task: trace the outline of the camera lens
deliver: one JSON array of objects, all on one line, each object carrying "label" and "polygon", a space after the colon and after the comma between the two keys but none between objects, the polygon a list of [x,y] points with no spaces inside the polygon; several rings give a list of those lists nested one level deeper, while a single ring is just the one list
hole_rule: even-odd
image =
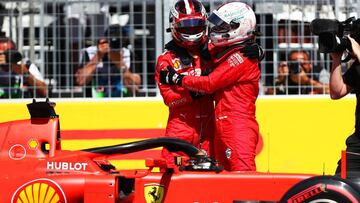
[{"label": "camera lens", "polygon": [[300,63],[297,61],[290,61],[288,67],[289,65],[289,72],[294,73],[292,74],[297,74],[301,72],[301,70]]},{"label": "camera lens", "polygon": [[16,50],[10,49],[8,51],[7,49],[4,53],[6,58],[6,62],[9,63],[16,63],[22,60],[22,56],[21,53]]},{"label": "camera lens", "polygon": [[118,38],[112,38],[110,39],[109,40],[110,44],[110,48],[115,49],[120,49],[121,47],[121,40]]}]

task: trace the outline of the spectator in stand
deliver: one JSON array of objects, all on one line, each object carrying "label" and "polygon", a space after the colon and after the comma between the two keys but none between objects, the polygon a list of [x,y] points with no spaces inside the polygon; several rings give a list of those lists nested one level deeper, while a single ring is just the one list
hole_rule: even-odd
[{"label": "spectator in stand", "polygon": [[276,78],[274,87],[271,87],[266,90],[266,94],[270,95],[274,95],[274,94],[278,95],[282,95],[287,94],[288,79],[289,71],[287,64],[285,62],[281,62],[279,67],[278,68],[278,73]]},{"label": "spectator in stand", "polygon": [[16,45],[10,38],[2,37],[4,38],[0,38],[0,98],[23,98],[42,97],[46,97],[48,94],[47,86],[42,75],[36,65],[32,63],[27,59],[22,57],[22,54],[17,50]]},{"label": "spectator in stand", "polygon": [[[130,71],[131,59],[131,55],[130,51],[126,46],[124,38],[126,38],[122,31],[122,27],[119,25],[110,25],[105,32],[104,36],[99,39],[96,46],[91,46],[83,50],[80,57],[80,62],[81,66],[76,73],[76,83],[79,85],[86,85],[86,89],[86,96],[99,97],[118,97],[135,96],[141,82],[141,78],[139,74],[133,73]],[[92,84],[89,87],[88,84]]]},{"label": "spectator in stand", "polygon": [[278,76],[275,81],[275,87],[267,89],[267,94],[286,94],[284,95],[291,94],[291,95],[298,94],[329,94],[329,89],[328,85],[329,81],[329,73],[326,69],[322,68],[314,67],[310,62],[308,53],[300,50],[301,51],[292,51],[289,56],[289,63],[281,62],[278,71]]}]

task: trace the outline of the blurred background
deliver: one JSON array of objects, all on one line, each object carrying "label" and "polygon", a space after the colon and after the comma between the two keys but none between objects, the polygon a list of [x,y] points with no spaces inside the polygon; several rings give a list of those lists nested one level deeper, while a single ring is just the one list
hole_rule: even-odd
[{"label": "blurred background", "polygon": [[[138,90],[130,97],[154,97],[159,96],[154,79],[154,70],[157,58],[163,51],[164,44],[172,38],[165,30],[168,26],[168,16],[173,0],[95,0],[30,0],[26,1],[14,0],[1,0],[0,5],[0,36],[11,38],[17,45],[19,51],[37,65],[49,89],[47,94],[51,98],[63,98],[90,97],[85,94],[86,85],[80,85],[76,83],[75,74],[81,65],[80,57],[82,50],[96,44],[98,39],[102,36],[109,25],[117,24],[121,26],[121,33],[118,37],[127,41],[121,45],[131,50],[130,70],[140,75],[141,83]],[[353,16],[357,17],[360,5],[360,1],[354,0],[253,0],[251,1],[244,1],[253,7],[257,17],[258,30],[263,34],[257,39],[265,50],[265,58],[261,63],[261,95],[270,94],[327,94],[328,90],[320,91],[312,91],[311,86],[309,91],[287,91],[288,87],[302,89],[301,85],[283,83],[279,85],[278,76],[282,74],[280,67],[289,60],[289,54],[293,51],[306,51],[313,69],[308,73],[323,84],[328,84],[328,74],[330,66],[329,56],[317,51],[317,37],[310,33],[309,24],[314,18],[324,18],[337,19],[341,21]],[[208,12],[227,1],[208,0],[203,2]]]}]

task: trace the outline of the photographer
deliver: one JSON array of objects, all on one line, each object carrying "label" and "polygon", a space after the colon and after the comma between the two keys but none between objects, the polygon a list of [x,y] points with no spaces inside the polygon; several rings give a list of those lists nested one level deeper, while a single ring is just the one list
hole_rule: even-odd
[{"label": "photographer", "polygon": [[[356,19],[355,17],[351,17],[344,21],[340,21],[332,19],[315,19],[311,22],[310,26],[312,33],[319,36],[319,51],[323,53],[330,53],[332,58],[332,64],[330,76],[330,93],[331,99],[339,99],[345,96],[351,92],[356,94],[357,101],[355,115],[355,132],[346,139],[346,172],[359,172],[360,170],[360,106],[359,102],[360,88],[360,46],[358,42],[360,42],[360,19]],[[338,174],[341,172],[341,159],[335,172]],[[343,75],[343,65],[349,67]],[[347,173],[347,176],[354,176],[358,177],[358,173],[353,174]]]},{"label": "photographer", "polygon": [[80,62],[81,66],[75,75],[77,84],[80,85],[86,85],[91,83],[91,87],[86,87],[86,96],[99,97],[110,97],[133,96],[138,89],[141,82],[140,74],[130,72],[130,63],[131,65],[130,56],[131,56],[130,51],[125,45],[121,39],[122,32],[120,25],[111,25],[106,31],[103,37],[102,37],[97,41],[97,45],[86,48],[81,54]]},{"label": "photographer", "polygon": [[[327,84],[328,82],[328,72],[324,69],[317,69],[311,64],[308,53],[305,51],[300,50],[298,51],[292,51],[289,55],[289,59],[288,63],[280,63],[279,70],[278,77],[275,82],[276,85],[275,94],[319,94],[328,93],[329,89]],[[323,80],[320,82],[320,78]]]},{"label": "photographer", "polygon": [[[360,171],[360,119],[359,115],[360,111],[359,99],[360,91],[360,83],[357,81],[360,81],[360,45],[352,37],[348,36],[348,38],[351,42],[352,54],[355,59],[353,63],[349,69],[342,76],[341,57],[344,52],[335,52],[331,53],[332,61],[332,66],[330,78],[330,95],[332,99],[339,99],[350,93],[352,91],[356,94],[357,100],[355,120],[355,132],[347,138],[346,143],[347,147],[346,152],[347,150],[347,171]],[[339,160],[336,173],[340,173],[341,169]]]},{"label": "photographer", "polygon": [[7,38],[0,38],[0,98],[23,98],[40,97],[44,97],[48,95],[47,87],[41,74],[36,65],[31,63],[29,60],[23,58],[21,54],[16,49],[16,45],[11,39]]}]

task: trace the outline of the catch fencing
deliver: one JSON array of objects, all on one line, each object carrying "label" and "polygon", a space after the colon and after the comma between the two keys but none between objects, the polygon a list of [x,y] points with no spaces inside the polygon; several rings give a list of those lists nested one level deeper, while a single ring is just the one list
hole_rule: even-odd
[{"label": "catch fencing", "polygon": [[[123,34],[119,37],[128,41],[123,44],[130,52],[130,71],[139,74],[142,79],[138,90],[132,94],[118,96],[143,97],[154,97],[159,95],[154,78],[156,59],[163,51],[164,44],[172,39],[170,34],[165,32],[168,25],[168,16],[173,0],[71,0],[31,0],[27,1],[13,0],[2,0],[0,4],[0,17],[1,35],[10,38],[15,41],[20,52],[38,67],[48,87],[48,98],[63,98],[90,97],[86,94],[87,88],[94,89],[93,83],[77,85],[76,74],[81,67],[81,54],[85,48],[96,45],[98,39],[102,36],[109,25],[116,24],[120,25]],[[260,94],[280,94],[278,89],[283,90],[281,94],[328,94],[327,87],[331,62],[329,55],[323,54],[318,51],[317,37],[310,33],[310,22],[316,18],[326,18],[344,20],[352,16],[358,16],[360,2],[356,0],[320,0],[316,1],[308,0],[254,0],[252,1],[244,1],[253,7],[257,17],[258,30],[263,34],[256,39],[265,50],[265,56],[260,65],[261,71]],[[293,85],[286,82],[279,84],[280,66],[289,62],[289,54],[293,51],[305,51],[309,56],[312,69],[309,73],[309,77],[314,78],[324,84],[323,91],[314,91],[317,87],[310,85],[306,86],[311,91],[292,93],[287,90]],[[208,12],[210,12],[226,1],[207,0],[202,2],[205,6]],[[292,87],[301,90],[305,84],[299,84]],[[14,88],[12,84],[8,84],[9,88]],[[285,73],[284,78],[290,77]]]}]

